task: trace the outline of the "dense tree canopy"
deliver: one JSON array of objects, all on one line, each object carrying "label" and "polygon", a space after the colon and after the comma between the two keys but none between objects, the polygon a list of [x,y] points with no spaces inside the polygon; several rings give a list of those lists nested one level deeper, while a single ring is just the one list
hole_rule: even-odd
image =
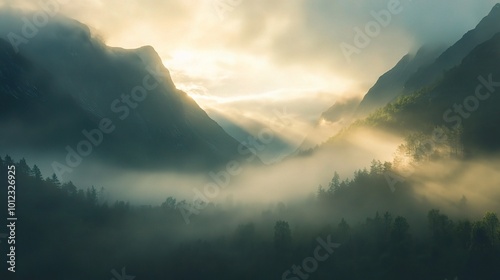
[{"label": "dense tree canopy", "polygon": [[[492,212],[485,213],[484,218],[476,221],[462,220],[454,221],[437,209],[432,209],[421,215],[427,218],[426,226],[414,225],[404,216],[387,212],[380,214],[376,212],[362,223],[351,223],[346,219],[326,220],[314,225],[306,220],[283,220],[292,209],[282,203],[250,221],[243,221],[223,234],[211,234],[207,227],[231,216],[231,211],[215,205],[197,218],[195,225],[185,225],[177,207],[185,202],[169,197],[159,206],[134,206],[122,201],[111,203],[104,200],[94,186],[83,189],[70,182],[60,182],[56,175],[43,179],[37,166],[30,167],[24,159],[16,163],[8,156],[0,160],[4,171],[8,163],[17,165],[17,195],[19,200],[18,257],[20,265],[18,275],[23,279],[110,279],[112,270],[120,271],[125,266],[128,275],[134,275],[138,279],[182,279],[292,279],[292,275],[282,278],[285,272],[310,261],[320,241],[330,240],[340,244],[325,261],[318,262],[317,269],[308,273],[308,279],[399,279],[403,276],[407,279],[500,279],[500,224],[497,215]],[[379,181],[387,184],[383,175],[390,166],[374,161],[370,170],[357,171],[352,180],[341,180],[336,172],[327,191],[320,192],[311,206],[319,213],[335,209],[334,205],[344,199],[356,196],[358,192],[370,191],[370,185],[376,187]],[[193,226],[206,233],[193,238],[184,235],[187,226]]]}]

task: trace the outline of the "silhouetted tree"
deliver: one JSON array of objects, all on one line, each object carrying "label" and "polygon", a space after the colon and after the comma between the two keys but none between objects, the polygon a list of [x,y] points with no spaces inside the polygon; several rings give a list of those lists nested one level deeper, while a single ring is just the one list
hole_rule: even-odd
[{"label": "silhouetted tree", "polygon": [[88,203],[92,205],[97,205],[98,203],[97,191],[96,190],[94,186],[90,187],[92,188],[88,188],[85,196]]},{"label": "silhouetted tree", "polygon": [[32,175],[32,171],[31,169],[26,162],[26,161],[23,157],[19,162],[16,169],[22,174],[27,175],[25,176],[30,176]]},{"label": "silhouetted tree", "polygon": [[235,241],[236,246],[242,249],[246,250],[250,249],[256,238],[255,233],[255,226],[252,222],[247,224],[239,225],[236,230],[234,235]]},{"label": "silhouetted tree", "polygon": [[499,226],[500,225],[499,220],[496,214],[491,212],[487,212],[483,218],[483,222],[486,228],[491,239],[493,240],[496,238],[496,234],[495,234]]},{"label": "silhouetted tree", "polygon": [[171,210],[176,209],[176,199],[172,197],[168,197],[161,205],[161,206],[163,209],[167,209]]},{"label": "silhouetted tree", "polygon": [[7,166],[14,165],[14,161],[12,159],[9,155],[6,155],[4,161],[4,165]]},{"label": "silhouetted tree", "polygon": [[429,227],[431,231],[436,247],[446,247],[451,245],[452,239],[453,224],[451,220],[445,215],[441,214],[439,210],[434,209],[428,212],[428,217]]},{"label": "silhouetted tree", "polygon": [[394,242],[399,243],[405,241],[409,236],[409,225],[404,217],[398,216],[394,221],[393,227],[391,233],[391,238]]},{"label": "silhouetted tree", "polygon": [[332,194],[335,194],[340,188],[340,177],[338,173],[336,172],[334,172],[334,175],[330,183],[329,182],[329,187],[328,192]]},{"label": "silhouetted tree", "polygon": [[54,172],[51,177],[46,179],[47,182],[49,182],[57,187],[61,187],[61,184],[56,174]]},{"label": "silhouetted tree", "polygon": [[384,166],[380,161],[376,160],[372,160],[370,168],[370,174],[373,175],[378,175],[383,174],[384,170]]},{"label": "silhouetted tree", "polygon": [[62,184],[62,188],[60,188],[70,196],[75,197],[76,197],[77,193],[77,189],[75,185],[74,185],[72,181],[69,181],[69,182]]},{"label": "silhouetted tree", "polygon": [[276,250],[279,255],[282,255],[288,253],[291,248],[291,242],[292,240],[291,235],[291,231],[288,222],[279,220],[281,221],[276,222],[274,229],[274,245]]},{"label": "silhouetted tree", "polygon": [[482,221],[478,221],[476,222],[475,222],[472,228],[472,239],[471,243],[473,249],[479,250],[482,251],[487,249],[491,247],[491,242],[488,231],[489,231],[486,225]]},{"label": "silhouetted tree", "polygon": [[344,218],[342,218],[340,223],[338,225],[338,229],[340,237],[341,240],[344,241],[348,239],[350,235],[350,227],[348,223],[346,222]]},{"label": "silhouetted tree", "polygon": [[36,181],[41,182],[43,179],[42,174],[40,170],[36,164],[33,167],[33,175]]},{"label": "silhouetted tree", "polygon": [[471,222],[467,221],[459,221],[456,226],[456,229],[455,229],[457,237],[459,244],[462,249],[467,249],[470,247],[471,243],[471,236],[472,226]]}]

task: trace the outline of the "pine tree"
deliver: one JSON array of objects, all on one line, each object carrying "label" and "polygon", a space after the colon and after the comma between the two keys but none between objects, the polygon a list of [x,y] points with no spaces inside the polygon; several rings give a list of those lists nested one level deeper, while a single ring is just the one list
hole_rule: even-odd
[{"label": "pine tree", "polygon": [[64,183],[62,186],[62,190],[68,194],[68,195],[72,196],[76,196],[77,194],[77,188],[73,183],[72,181],[67,182],[69,183]]},{"label": "pine tree", "polygon": [[329,185],[329,189],[328,192],[332,194],[333,194],[339,190],[340,188],[340,177],[338,173],[336,172],[335,172],[333,177]]},{"label": "pine tree", "polygon": [[32,171],[28,164],[26,162],[25,158],[22,158],[19,162],[17,168],[18,172],[25,175],[30,176],[32,175]]},{"label": "pine tree", "polygon": [[86,200],[92,205],[97,205],[98,203],[97,191],[96,190],[94,186],[91,186],[93,187],[87,189],[86,196]]},{"label": "pine tree", "polygon": [[172,197],[168,197],[165,202],[164,201],[161,205],[161,208],[166,209],[175,209],[176,207],[176,199]]},{"label": "pine tree", "polygon": [[483,222],[488,232],[488,234],[491,240],[495,240],[496,238],[496,234],[498,227],[499,229],[500,224],[499,220],[496,214],[491,212],[487,212],[483,218]]},{"label": "pine tree", "polygon": [[52,174],[51,178],[48,179],[48,181],[55,185],[55,186],[59,188],[60,186],[61,188],[61,184],[56,174],[54,172],[53,175]]},{"label": "pine tree", "polygon": [[343,217],[338,225],[338,229],[339,231],[340,237],[342,240],[346,240],[349,238],[350,234],[350,227],[349,225]]},{"label": "pine tree", "polygon": [[403,241],[408,237],[409,225],[407,221],[404,217],[398,216],[394,221],[393,227],[391,233],[391,237],[393,241],[398,243]]},{"label": "pine tree", "polygon": [[281,221],[276,222],[274,229],[275,229],[274,242],[274,243],[276,250],[279,254],[283,254],[287,252],[291,249],[291,231],[288,222],[279,220]]},{"label": "pine tree", "polygon": [[8,155],[5,156],[4,164],[7,166],[15,165],[14,164],[14,160],[13,162],[12,158]]},{"label": "pine tree", "polygon": [[34,177],[36,181],[41,182],[43,179],[41,172],[37,165],[34,165],[32,170],[33,176]]},{"label": "pine tree", "polygon": [[370,174],[373,175],[377,175],[382,174],[384,170],[384,166],[380,161],[376,160],[372,160],[370,170]]},{"label": "pine tree", "polygon": [[318,193],[317,195],[318,199],[324,199],[326,196],[326,192],[321,184],[318,188]]}]

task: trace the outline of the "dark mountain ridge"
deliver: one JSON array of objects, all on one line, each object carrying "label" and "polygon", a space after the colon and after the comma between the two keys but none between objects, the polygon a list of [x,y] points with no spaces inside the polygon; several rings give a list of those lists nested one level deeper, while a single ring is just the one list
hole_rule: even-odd
[{"label": "dark mountain ridge", "polygon": [[492,38],[496,33],[500,32],[500,4],[496,4],[487,16],[481,20],[477,26],[472,30],[468,31],[464,36],[449,48],[424,46],[419,49],[416,54],[407,54],[391,69],[380,77],[374,85],[367,93],[355,111],[355,117],[365,117],[376,110],[395,100],[400,96],[406,94],[410,94],[424,87],[430,86],[440,80],[445,72],[458,65],[474,48]]},{"label": "dark mountain ridge", "polygon": [[406,92],[408,93],[430,84],[440,78],[444,72],[461,63],[461,62],[474,48],[492,38],[496,33],[500,32],[500,3],[494,6],[489,14],[484,18],[480,22],[474,29],[468,32],[458,41],[452,46],[445,51],[437,58],[435,62],[427,66],[421,68],[407,80],[404,87]]},{"label": "dark mountain ridge", "polygon": [[[195,169],[226,163],[231,160],[241,158],[250,151],[245,150],[199,107],[197,103],[185,93],[176,88],[158,54],[149,46],[133,50],[109,47],[99,40],[93,37],[88,27],[78,22],[65,18],[54,18],[27,43],[19,46],[20,51],[17,55],[9,41],[8,30],[23,24],[19,15],[8,14],[0,20],[5,28],[0,30],[0,69],[1,128],[7,137],[2,140],[1,147],[5,149],[42,149],[54,152],[66,152],[65,147],[69,146],[75,150],[80,142],[89,138],[82,134],[82,130],[93,131],[99,128],[103,119],[109,120],[115,129],[109,134],[104,133],[102,142],[95,146],[92,156],[116,164],[135,167],[148,166]],[[56,157],[63,163],[65,158]]]},{"label": "dark mountain ridge", "polygon": [[445,48],[439,47],[431,47],[423,46],[414,54],[407,54],[390,70],[381,76],[365,96],[357,108],[355,114],[358,117],[367,116],[375,110],[384,106],[395,99],[402,93],[406,80],[412,76],[420,67],[425,66],[433,62],[443,50]]},{"label": "dark mountain ridge", "polygon": [[[431,140],[437,126],[459,134],[458,139],[463,147],[465,156],[471,157],[497,154],[500,150],[500,82],[500,4],[497,4],[486,18],[482,20],[474,30],[470,31],[459,41],[442,54],[435,62],[418,70],[408,81],[415,81],[414,85],[419,87],[411,92],[405,92],[409,87],[402,89],[392,102],[370,114],[367,118],[358,120],[347,128],[340,134],[332,138],[316,150],[332,147],[349,137],[351,131],[363,126],[381,128],[397,134],[403,137],[413,133],[423,133]],[[380,77],[379,82],[390,76],[397,77],[399,66]],[[426,79],[416,78],[423,73],[430,74]],[[394,82],[398,88],[403,80],[398,80]],[[404,60],[397,65],[405,65]]]}]

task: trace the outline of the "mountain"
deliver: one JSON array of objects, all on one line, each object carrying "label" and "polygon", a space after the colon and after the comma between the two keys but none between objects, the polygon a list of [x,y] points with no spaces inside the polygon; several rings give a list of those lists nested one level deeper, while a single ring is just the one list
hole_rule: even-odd
[{"label": "mountain", "polygon": [[354,113],[360,102],[359,98],[350,98],[352,99],[340,100],[338,101],[328,109],[321,114],[320,121],[322,120],[334,123],[344,120],[350,120]]},{"label": "mountain", "polygon": [[424,132],[432,141],[436,126],[449,130],[460,129],[460,139],[467,155],[489,154],[500,152],[500,93],[500,31],[492,38],[473,49],[462,61],[459,65],[444,73],[442,78],[432,86],[421,90],[410,95],[403,96],[394,102],[379,110],[360,123],[399,132],[403,135],[412,132]]},{"label": "mountain", "polygon": [[432,83],[442,77],[443,72],[457,65],[476,47],[480,44],[492,38],[496,33],[500,32],[500,3],[495,5],[489,14],[484,18],[480,22],[474,29],[468,32],[458,41],[439,56],[434,63],[421,68],[406,81],[405,86],[405,91],[410,92],[431,84]]},{"label": "mountain", "polygon": [[407,54],[390,70],[381,76],[375,84],[364,97],[354,113],[358,117],[367,116],[375,110],[384,106],[402,94],[405,83],[420,67],[430,64],[434,61],[443,50],[443,48],[433,48],[423,46],[414,54]]},{"label": "mountain", "polygon": [[458,41],[453,45],[447,49],[441,48],[432,48],[424,46],[418,50],[416,54],[407,54],[390,70],[381,76],[375,84],[364,97],[355,112],[356,117],[364,117],[391,102],[403,94],[409,94],[423,87],[430,86],[441,78],[444,72],[460,64],[463,59],[476,47],[480,44],[490,39],[498,32],[500,32],[500,4],[496,4],[489,14],[484,18],[480,22],[474,29],[468,32]]},{"label": "mountain", "polygon": [[[266,123],[250,118],[243,118],[241,117],[237,120],[230,116],[224,114],[217,110],[207,110],[207,113],[219,124],[224,127],[228,134],[233,137],[241,143],[248,145],[263,163],[270,164],[281,160],[285,156],[293,152],[295,148],[295,144],[279,133],[279,127],[273,123]],[[262,142],[259,137],[262,137],[263,133],[268,133],[266,132],[273,133],[272,141],[266,141],[265,145],[255,144],[255,141]]]},{"label": "mountain", "polygon": [[[0,77],[0,126],[2,133],[0,148],[14,150],[44,150],[65,155],[72,149],[83,159],[91,153],[92,158],[127,166],[153,166],[183,168],[197,168],[224,164],[233,159],[242,158],[244,153],[238,149],[240,144],[230,136],[214,121],[185,93],[176,88],[160,58],[151,46],[130,50],[109,47],[92,35],[88,27],[76,21],[60,17],[52,18],[46,26],[37,30],[33,37],[20,44],[12,40],[12,33],[19,29],[18,36],[23,36],[23,14],[2,13],[0,20]],[[59,156],[57,161],[64,163],[65,157]]]},{"label": "mountain", "polygon": [[[455,44],[440,55],[434,62],[420,68],[406,80],[402,79],[404,64],[425,65],[428,59],[421,61],[417,58],[403,58],[394,69],[383,75],[362,102],[364,109],[370,111],[368,104],[377,104],[378,100],[387,101],[392,95],[394,99],[365,118],[358,120],[317,148],[301,152],[304,154],[309,154],[316,151],[337,147],[348,140],[351,134],[359,128],[376,128],[392,132],[404,137],[416,133],[427,138],[421,140],[428,144],[428,140],[435,141],[434,137],[444,131],[447,141],[454,141],[453,147],[463,149],[465,156],[488,155],[500,152],[500,72],[500,4],[497,4],[487,16],[474,29],[466,34]],[[390,89],[394,84],[397,89],[388,94],[381,89]],[[400,87],[404,80],[404,88]]]}]

